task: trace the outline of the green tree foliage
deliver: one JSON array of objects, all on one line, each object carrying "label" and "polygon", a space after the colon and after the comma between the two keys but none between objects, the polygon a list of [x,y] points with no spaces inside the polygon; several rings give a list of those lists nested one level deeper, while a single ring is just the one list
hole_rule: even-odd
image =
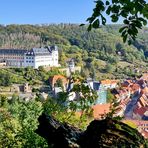
[{"label": "green tree foliage", "polygon": [[[38,123],[38,118],[39,116],[42,112],[42,105],[41,103],[34,100],[31,100],[27,102],[19,99],[16,95],[13,95],[13,102],[12,100],[8,101],[9,100],[5,97],[3,100],[4,96],[1,96],[0,101],[1,99],[0,115],[1,119],[0,117],[0,145],[3,147],[35,147],[33,148],[40,147],[45,147],[47,146],[45,141],[34,132],[34,131],[37,127]],[[3,101],[7,106],[6,105],[5,107]]]},{"label": "green tree foliage", "polygon": [[77,97],[75,101],[77,105],[77,109],[81,111],[82,111],[82,116],[84,112],[88,112],[88,111],[90,108],[94,103],[97,98],[97,94],[87,85],[85,83],[81,83],[79,84],[75,84],[72,90],[71,91],[71,92],[75,92]]},{"label": "green tree foliage", "polygon": [[[76,66],[81,66],[83,69],[83,75],[89,76],[93,77],[93,71],[95,71],[97,77],[101,73],[105,66],[101,67],[101,64],[96,64],[102,60],[109,63],[113,65],[113,67],[117,66],[117,62],[124,61],[129,62],[133,64],[138,63],[141,68],[142,63],[148,61],[148,45],[147,41],[148,35],[148,28],[146,27],[140,30],[136,41],[133,41],[131,46],[124,44],[117,30],[123,26],[119,25],[110,25],[104,26],[99,29],[93,30],[90,32],[87,31],[87,26],[79,27],[79,25],[73,24],[60,24],[56,25],[52,24],[50,25],[44,25],[40,26],[36,25],[14,25],[0,26],[0,48],[25,48],[30,49],[30,48],[43,46],[55,44],[58,46],[59,52],[59,62],[62,67],[68,66],[66,62],[71,58],[74,58]],[[11,83],[25,83],[26,81],[32,84],[39,83],[37,82],[41,81],[47,82],[48,77],[53,75],[59,73],[58,70],[53,69],[47,73],[41,70],[25,69],[20,70],[16,68],[13,72],[19,74],[17,75],[10,73],[11,79]],[[64,42],[58,39],[59,37],[65,40],[67,43]],[[53,34],[55,35],[50,43],[50,37],[51,39]],[[19,33],[19,39],[15,38]],[[43,38],[47,38],[43,42]],[[22,76],[26,75],[26,77],[19,77]],[[13,38],[9,36],[15,36]],[[92,61],[88,60],[92,59]]]},{"label": "green tree foliage", "polygon": [[133,1],[127,0],[115,0],[109,1],[110,0],[101,1],[103,0],[99,0],[95,1],[96,5],[93,11],[92,16],[87,19],[87,20],[89,23],[88,30],[91,30],[91,28],[99,28],[101,24],[102,25],[106,25],[106,17],[103,15],[105,14],[110,16],[112,22],[118,22],[119,19],[123,19],[123,22],[124,24],[119,30],[123,39],[123,42],[126,42],[128,36],[129,40],[128,38],[129,45],[131,42],[131,40],[135,40],[136,37],[138,33],[138,29],[142,29],[142,26],[144,26],[147,24],[148,14],[148,4],[146,0],[131,0]]},{"label": "green tree foliage", "polygon": [[62,79],[58,79],[55,84],[56,87],[60,87],[63,88],[63,83]]},{"label": "green tree foliage", "polygon": [[115,98],[113,94],[110,92],[112,91],[108,89],[107,92],[107,101],[108,103],[112,103],[112,102]]},{"label": "green tree foliage", "polygon": [[9,73],[5,73],[1,71],[0,72],[0,85],[3,86],[10,86],[12,83],[12,78],[10,74]]},{"label": "green tree foliage", "polygon": [[[48,98],[44,103],[44,112],[53,116],[62,122],[67,122],[75,126],[81,127],[82,128],[86,128],[87,124],[93,119],[92,116],[92,111],[91,107],[94,103],[97,98],[97,97],[96,93],[92,90],[91,90],[89,86],[88,86],[84,83],[82,78],[75,75],[74,75],[72,79],[73,82],[77,81],[79,82],[78,84],[74,84],[74,87],[71,89],[70,94],[66,92],[62,92],[60,93],[58,98],[56,99],[52,98]],[[71,97],[71,92],[74,92],[76,95],[76,97],[73,101],[69,100],[70,95]],[[76,114],[77,113],[79,114]]]},{"label": "green tree foliage", "polygon": [[107,63],[105,69],[105,70],[107,73],[111,73],[113,70],[113,66],[111,64]]}]

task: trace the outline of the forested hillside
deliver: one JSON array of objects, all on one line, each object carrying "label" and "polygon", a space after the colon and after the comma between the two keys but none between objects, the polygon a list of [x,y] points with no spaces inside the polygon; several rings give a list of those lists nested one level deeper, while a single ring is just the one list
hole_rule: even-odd
[{"label": "forested hillside", "polygon": [[[118,72],[118,76],[121,77],[120,71],[124,70],[124,74],[128,76],[134,73],[133,69],[147,66],[148,58],[148,28],[145,28],[140,31],[137,40],[133,42],[131,46],[123,43],[121,38],[118,32],[120,25],[109,25],[105,27],[95,30],[88,32],[87,30],[87,26],[81,27],[75,24],[58,24],[60,25],[52,24],[49,25],[14,25],[0,26],[0,48],[22,48],[29,49],[33,47],[37,47],[55,44],[59,46],[60,56],[60,64],[65,67],[65,61],[69,58],[74,58],[77,65],[83,66],[83,74],[93,77],[97,72],[104,73],[110,73],[109,77],[110,76],[114,76],[116,71],[117,74]],[[135,68],[131,68],[125,69],[127,66]]]}]

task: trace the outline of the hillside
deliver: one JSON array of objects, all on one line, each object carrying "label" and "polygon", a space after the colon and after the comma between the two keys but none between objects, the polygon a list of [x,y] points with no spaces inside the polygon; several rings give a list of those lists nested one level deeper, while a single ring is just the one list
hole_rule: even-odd
[{"label": "hillside", "polygon": [[[78,65],[83,67],[82,75],[86,76],[95,77],[99,79],[103,76],[105,78],[109,77],[110,78],[116,77],[121,78],[129,76],[133,76],[135,73],[135,69],[139,69],[137,75],[139,75],[143,70],[147,70],[148,56],[148,28],[143,28],[139,33],[137,40],[133,42],[131,46],[123,43],[121,38],[118,32],[120,25],[109,25],[105,27],[95,30],[90,31],[92,32],[87,32],[87,27],[79,27],[79,25],[73,24],[58,24],[60,25],[53,24],[48,25],[14,25],[0,26],[0,48],[10,48],[29,49],[33,47],[37,47],[55,44],[59,46],[60,56],[60,64],[65,67],[65,61],[70,58],[74,58],[77,66]],[[106,64],[100,64],[105,63]]]}]

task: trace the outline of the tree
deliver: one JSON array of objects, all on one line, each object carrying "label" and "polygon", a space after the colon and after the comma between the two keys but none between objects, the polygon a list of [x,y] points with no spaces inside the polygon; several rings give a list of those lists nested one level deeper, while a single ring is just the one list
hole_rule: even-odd
[{"label": "tree", "polygon": [[10,73],[6,73],[2,71],[0,73],[0,85],[5,86],[10,86],[12,82],[12,77]]},{"label": "tree", "polygon": [[[143,26],[146,26],[148,17],[148,4],[146,0],[111,0],[113,1],[105,0],[97,0],[95,1],[96,5],[95,8],[93,10],[92,16],[86,19],[89,23],[88,30],[91,30],[91,28],[98,28],[102,25],[106,25],[107,20],[104,15],[106,14],[106,15],[110,16],[112,22],[118,22],[119,18],[121,21],[123,18],[123,24],[124,24],[121,29],[120,27],[119,33],[120,32],[123,39],[123,42],[127,42],[126,41],[128,37],[128,41],[129,45],[133,39],[134,41],[138,33],[138,29],[142,29]],[[85,24],[80,24],[83,25]]]},{"label": "tree", "polygon": [[[42,112],[42,105],[41,103],[34,100],[31,100],[27,102],[22,100],[21,100],[15,96],[13,96],[13,102],[9,101],[7,102],[8,99],[6,97],[2,96],[0,100],[5,100],[5,101],[1,101],[0,112],[0,146],[3,147],[45,147],[47,146],[46,143],[43,138],[39,137],[34,131],[37,127],[38,123],[38,120],[37,120],[39,116]],[[6,104],[8,105],[4,105],[4,102]],[[6,98],[4,99],[2,99],[2,98]]]},{"label": "tree", "polygon": [[113,66],[111,64],[107,63],[105,69],[105,70],[107,73],[111,73],[113,69]]},{"label": "tree", "polygon": [[59,78],[56,82],[55,85],[55,87],[59,87],[63,88],[63,83],[62,79]]},{"label": "tree", "polygon": [[[84,115],[88,115],[92,112],[91,107],[93,105],[94,105],[97,98],[97,93],[93,90],[90,88],[90,86],[85,83],[84,80],[79,78],[80,79],[75,80],[77,81],[74,80],[75,82],[79,81],[79,83],[76,83],[72,89],[71,92],[75,92],[76,96],[76,99],[71,102],[72,103],[71,110],[77,111],[77,110],[81,111],[80,122],[83,116]],[[74,109],[73,107],[74,104]],[[76,78],[78,78],[77,76]]]},{"label": "tree", "polygon": [[107,102],[110,103],[114,100],[115,97],[114,96],[111,92],[112,91],[108,89],[107,92]]}]

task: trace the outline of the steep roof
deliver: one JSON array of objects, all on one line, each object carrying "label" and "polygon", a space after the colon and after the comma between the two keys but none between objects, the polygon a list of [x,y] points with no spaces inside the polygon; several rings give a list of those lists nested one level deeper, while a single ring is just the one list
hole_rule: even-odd
[{"label": "steep roof", "polygon": [[28,51],[25,49],[0,49],[0,54],[17,54],[21,55],[22,53],[22,55]]},{"label": "steep roof", "polygon": [[57,46],[48,46],[44,48],[43,47],[39,48],[34,48],[32,49],[27,51],[26,55],[29,56],[33,56],[31,55],[37,56],[50,55],[52,54],[52,51],[57,51],[58,50]]},{"label": "steep roof", "polygon": [[27,51],[26,54],[28,56],[36,56],[49,55],[51,54],[47,48],[34,48],[32,49]]},{"label": "steep roof", "polygon": [[54,85],[58,79],[61,79],[64,85],[68,83],[68,79],[65,77],[61,75],[55,75],[51,77],[50,76],[49,81],[52,87],[54,87]]}]

